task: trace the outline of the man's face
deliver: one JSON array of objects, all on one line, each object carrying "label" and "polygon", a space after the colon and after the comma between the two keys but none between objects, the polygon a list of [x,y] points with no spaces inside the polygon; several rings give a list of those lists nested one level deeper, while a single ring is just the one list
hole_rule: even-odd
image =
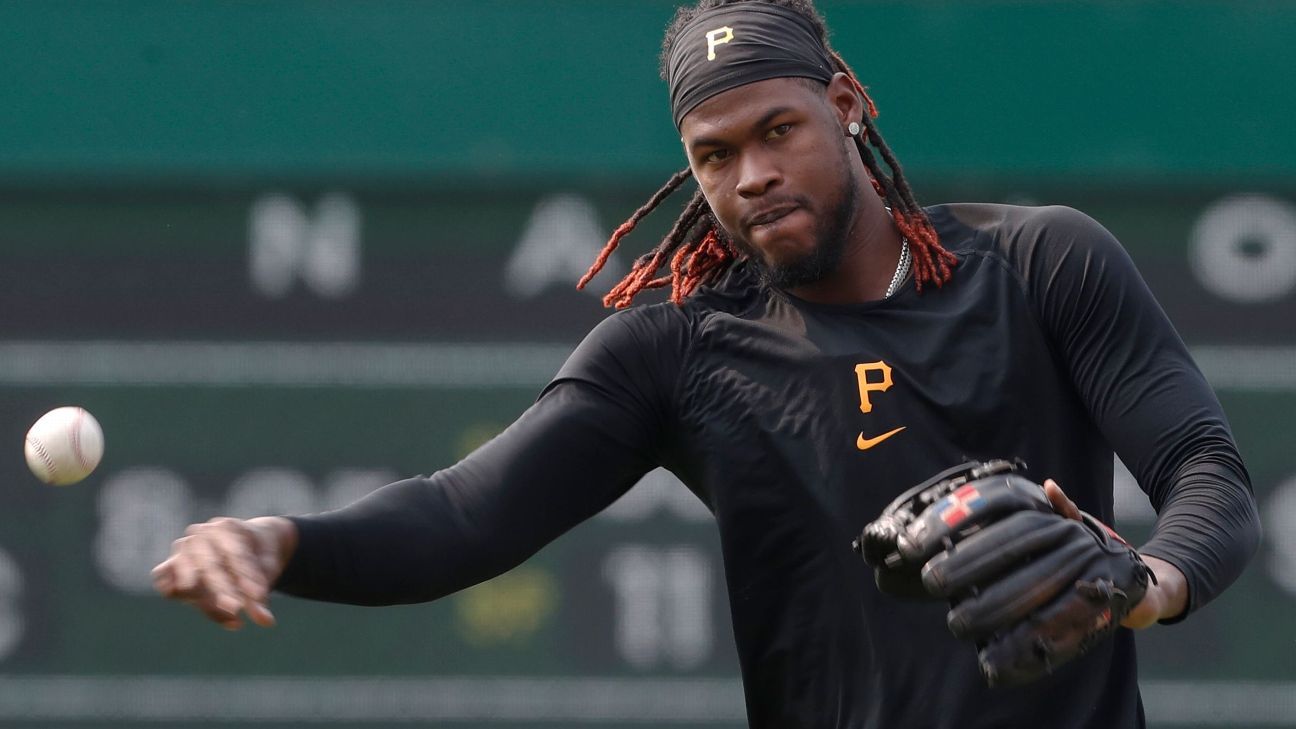
[{"label": "man's face", "polygon": [[686,114],[680,129],[692,170],[715,216],[733,241],[759,264],[764,276],[773,284],[787,289],[815,282],[835,271],[853,223],[858,193],[857,178],[847,156],[843,126],[825,100],[822,87],[796,78],[778,78],[745,85],[714,96]]}]

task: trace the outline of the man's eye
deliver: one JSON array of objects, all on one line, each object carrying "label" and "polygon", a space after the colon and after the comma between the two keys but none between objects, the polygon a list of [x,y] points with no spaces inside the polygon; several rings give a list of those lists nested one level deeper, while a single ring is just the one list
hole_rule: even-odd
[{"label": "man's eye", "polygon": [[729,154],[729,150],[719,149],[706,154],[704,158],[704,162],[711,163],[715,163],[720,162],[728,158]]},{"label": "man's eye", "polygon": [[767,135],[767,139],[774,139],[786,135],[791,129],[792,124],[782,124],[772,128]]}]

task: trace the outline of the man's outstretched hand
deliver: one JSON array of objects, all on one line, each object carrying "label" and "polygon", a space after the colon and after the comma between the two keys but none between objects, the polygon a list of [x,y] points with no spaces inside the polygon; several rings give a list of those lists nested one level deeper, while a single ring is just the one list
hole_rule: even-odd
[{"label": "man's outstretched hand", "polygon": [[263,627],[274,626],[275,620],[267,605],[271,587],[283,571],[297,544],[297,529],[290,520],[280,517],[260,517],[247,520],[220,518],[189,526],[184,535],[173,543],[171,555],[151,571],[154,588],[164,597],[193,605],[211,620],[230,630],[239,629],[244,624],[239,613],[245,613],[252,622]]}]

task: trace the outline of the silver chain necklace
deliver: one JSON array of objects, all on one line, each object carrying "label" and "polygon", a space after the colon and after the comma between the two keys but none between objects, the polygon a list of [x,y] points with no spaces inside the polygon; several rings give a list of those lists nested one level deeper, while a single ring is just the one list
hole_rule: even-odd
[{"label": "silver chain necklace", "polygon": [[889,284],[885,293],[884,298],[890,298],[895,292],[898,287],[905,279],[909,271],[911,260],[909,243],[906,237],[902,237],[902,247],[897,267]]}]

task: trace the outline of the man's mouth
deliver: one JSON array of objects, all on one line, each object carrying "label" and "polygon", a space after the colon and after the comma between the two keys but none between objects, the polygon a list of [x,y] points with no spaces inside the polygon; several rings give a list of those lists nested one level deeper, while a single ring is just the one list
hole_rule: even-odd
[{"label": "man's mouth", "polygon": [[749,228],[765,225],[778,221],[800,207],[796,205],[782,205],[761,212],[750,217],[747,224]]}]

